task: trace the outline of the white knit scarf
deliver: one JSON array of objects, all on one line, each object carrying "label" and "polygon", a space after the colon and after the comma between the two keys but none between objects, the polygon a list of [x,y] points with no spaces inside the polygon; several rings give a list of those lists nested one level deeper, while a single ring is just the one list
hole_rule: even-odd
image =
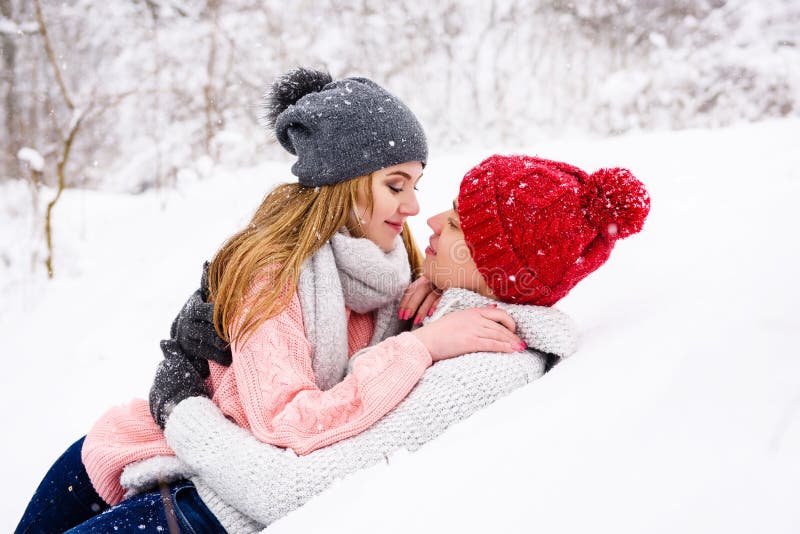
[{"label": "white knit scarf", "polygon": [[298,290],[306,335],[312,348],[312,366],[318,387],[322,390],[330,389],[344,378],[348,363],[348,327],[345,306],[359,314],[374,312],[374,331],[370,346],[400,332],[401,325],[397,315],[399,300],[412,279],[405,247],[398,236],[393,251],[386,253],[368,239],[351,237],[344,229],[336,234],[302,265],[298,283]]}]

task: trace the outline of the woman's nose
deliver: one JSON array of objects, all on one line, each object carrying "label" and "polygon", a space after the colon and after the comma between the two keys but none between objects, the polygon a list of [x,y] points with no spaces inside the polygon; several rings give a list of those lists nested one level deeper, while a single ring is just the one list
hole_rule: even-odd
[{"label": "woman's nose", "polygon": [[409,216],[414,216],[418,214],[420,210],[419,204],[415,194],[413,190],[411,190],[410,197],[405,200],[401,205],[401,211],[404,215]]}]

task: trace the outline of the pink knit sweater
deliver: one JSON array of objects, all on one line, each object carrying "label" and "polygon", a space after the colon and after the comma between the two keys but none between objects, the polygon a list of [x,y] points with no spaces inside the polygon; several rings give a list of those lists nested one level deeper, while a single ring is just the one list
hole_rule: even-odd
[{"label": "pink knit sweater", "polygon": [[[234,348],[231,367],[226,367],[210,362],[211,373],[207,382],[215,402],[228,417],[266,443],[289,448],[302,455],[362,432],[395,407],[411,390],[431,363],[431,356],[423,344],[412,334],[406,333],[387,339],[358,357],[350,374],[340,383],[325,392],[317,388],[311,362],[311,348],[305,334],[299,298],[296,292],[286,309],[260,326],[245,343]],[[152,419],[147,401],[138,399],[126,405],[113,408],[104,414],[87,435],[82,451],[83,461],[95,489],[110,504],[118,504],[125,496],[119,479],[124,468],[131,463],[155,456],[173,455],[161,430]],[[360,314],[344,309],[348,316],[348,342],[350,355],[367,346],[372,336],[374,326],[372,314]]]}]

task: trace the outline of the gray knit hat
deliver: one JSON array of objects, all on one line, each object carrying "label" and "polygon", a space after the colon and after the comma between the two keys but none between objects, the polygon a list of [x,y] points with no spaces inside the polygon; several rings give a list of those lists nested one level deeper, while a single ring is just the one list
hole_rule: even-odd
[{"label": "gray knit hat", "polygon": [[292,167],[292,173],[298,176],[300,184],[313,187],[338,183],[384,168],[406,162],[420,161],[424,166],[427,160],[427,142],[422,126],[410,110],[396,97],[369,79],[357,77],[333,81],[329,73],[299,68],[284,74],[275,81],[266,97],[264,117],[269,127],[274,127],[277,138],[281,145],[298,158]]}]

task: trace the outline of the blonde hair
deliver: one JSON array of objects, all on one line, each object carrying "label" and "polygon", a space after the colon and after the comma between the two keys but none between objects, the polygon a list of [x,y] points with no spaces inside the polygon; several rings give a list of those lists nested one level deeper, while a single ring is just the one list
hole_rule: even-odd
[{"label": "blonde hair", "polygon": [[[209,267],[209,300],[214,302],[214,324],[219,337],[233,344],[243,343],[263,322],[277,315],[285,308],[296,291],[301,265],[345,225],[354,236],[363,235],[359,227],[352,224],[350,220],[360,193],[367,198],[367,211],[371,212],[373,205],[371,174],[332,185],[319,187],[306,187],[296,183],[280,185],[266,195],[247,227],[230,237],[218,251]],[[402,236],[414,280],[420,275],[423,257],[406,223],[404,222]],[[257,277],[266,273],[271,277],[270,283],[264,285],[256,295],[247,295],[248,290]],[[237,324],[235,335],[231,340],[231,325]]]}]

